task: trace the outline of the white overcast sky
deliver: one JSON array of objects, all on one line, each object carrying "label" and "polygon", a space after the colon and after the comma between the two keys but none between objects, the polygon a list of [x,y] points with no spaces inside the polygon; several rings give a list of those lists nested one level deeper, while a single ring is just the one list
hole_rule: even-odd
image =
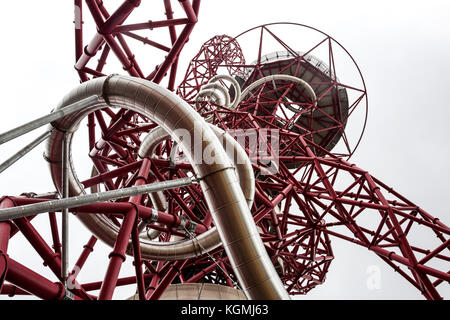
[{"label": "white overcast sky", "polygon": [[[297,22],[313,26],[331,35],[349,50],[358,63],[365,78],[369,96],[369,119],[365,135],[352,161],[367,170],[446,223],[450,223],[448,205],[450,171],[449,167],[450,107],[449,99],[450,83],[450,2],[445,0],[413,1],[347,1],[262,0],[258,1],[230,0],[226,1],[204,0],[201,7],[199,21],[181,57],[179,77],[183,76],[189,59],[196,53],[203,42],[217,34],[235,35],[251,27],[264,23],[280,21]],[[0,13],[1,47],[0,53],[1,69],[0,85],[1,99],[0,132],[49,112],[66,93],[79,82],[74,70],[73,13],[72,1],[2,1]],[[366,249],[333,239],[335,256],[325,284],[315,289],[305,298],[326,299],[382,299],[421,298],[421,294]],[[43,146],[39,146],[27,157],[0,175],[0,194],[16,195],[26,191],[44,192],[53,188],[47,166],[42,158]],[[84,273],[79,276],[84,281],[101,280],[107,261],[107,247],[100,245]],[[11,245],[10,256],[26,264],[34,263],[44,274],[48,274],[25,240],[18,238]],[[77,234],[73,236],[72,265],[89,235],[72,219]],[[0,162],[37,134],[34,133],[0,147]],[[381,289],[371,290],[367,287],[367,269],[377,265],[381,271]],[[138,15],[142,21],[159,19],[163,16],[143,9]],[[121,275],[132,274],[130,258]],[[443,295],[450,298],[449,285],[444,284]],[[180,16],[180,6],[174,0],[175,15]],[[135,288],[131,288],[118,297],[125,297],[133,292]],[[44,217],[36,223],[46,225]]]}]

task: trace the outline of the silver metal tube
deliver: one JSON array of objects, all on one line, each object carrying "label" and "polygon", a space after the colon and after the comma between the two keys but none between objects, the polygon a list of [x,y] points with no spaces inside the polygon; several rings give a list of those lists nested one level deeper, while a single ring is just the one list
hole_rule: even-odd
[{"label": "silver metal tube", "polygon": [[237,106],[241,100],[241,88],[239,84],[236,79],[228,75],[224,74],[219,74],[210,79],[209,83],[213,83],[222,80],[229,81],[234,89],[234,100],[231,102],[229,107],[232,109],[236,109]]},{"label": "silver metal tube", "polygon": [[[198,113],[193,112],[192,107],[172,92],[152,82],[142,79],[116,75],[86,81],[66,96],[59,108],[94,94],[101,95],[108,99],[108,106],[132,110],[149,118],[165,129],[180,146],[189,161],[193,166],[196,176],[201,178],[200,185],[224,247],[241,287],[249,299],[290,299],[265,249],[242,191],[233,166],[217,137]],[[59,191],[61,187],[61,130],[70,130],[72,135],[80,121],[91,112],[104,108],[107,104],[99,100],[78,114],[65,117],[54,124],[58,128],[48,140],[46,155],[49,162],[52,179]],[[90,230],[109,245],[115,244],[118,228],[106,215],[90,214],[77,216]],[[71,171],[69,175],[70,195],[77,195],[85,191],[76,175],[71,164]],[[214,163],[208,163],[198,158],[207,148],[215,152]],[[175,133],[177,129],[186,129],[190,134],[191,139],[180,139]],[[165,259],[165,250],[159,250],[160,261]],[[144,192],[154,192],[159,190],[148,189]]]},{"label": "silver metal tube", "polygon": [[11,219],[16,219],[47,212],[59,211],[64,209],[82,206],[104,201],[119,199],[150,192],[155,192],[169,189],[182,187],[190,185],[194,182],[194,178],[181,178],[179,179],[171,180],[138,186],[89,194],[71,197],[63,199],[54,200],[26,205],[3,209],[0,209],[0,221],[5,221]]},{"label": "silver metal tube", "polygon": [[93,103],[98,101],[99,97],[95,95],[73,103],[55,111],[49,114],[36,119],[20,126],[10,130],[0,135],[0,145],[40,127],[62,118],[68,115],[81,110],[85,108]]},{"label": "silver metal tube", "polygon": [[[169,260],[190,258],[202,255],[206,252],[221,245],[221,241],[216,226],[206,232],[198,235],[193,242],[191,239],[161,243],[155,242],[148,242],[143,239],[141,243],[141,249],[143,256],[149,259],[158,259],[158,251],[165,251],[165,259]],[[209,124],[210,127],[221,142],[236,170],[240,186],[246,200],[249,208],[253,205],[255,190],[255,180],[252,165],[244,149],[234,138],[214,125]],[[149,132],[142,141],[141,146],[138,153],[141,158],[152,156],[154,150],[159,143],[171,137],[162,127],[157,127]],[[168,208],[163,192],[158,193],[150,193],[150,197],[153,205],[158,211],[164,211]],[[154,239],[161,233],[157,229],[152,229],[144,234],[145,238]],[[141,222],[139,231],[141,231],[146,227],[146,222]],[[172,151],[177,150],[179,145],[175,142]],[[173,153],[170,158],[175,159],[175,153]]]},{"label": "silver metal tube", "polygon": [[170,138],[170,135],[163,128],[159,127],[155,127],[149,132],[141,142],[141,144],[138,151],[138,156],[142,159],[146,157],[152,157],[154,153],[156,147],[163,141]]},{"label": "silver metal tube", "polygon": [[[69,253],[68,251],[69,245],[69,227],[68,223],[69,215],[68,208],[64,208],[62,211],[62,221],[61,225],[62,231],[62,239],[61,262],[61,275],[64,283],[66,286],[66,281],[68,277]],[[69,135],[66,133],[62,142],[62,157],[63,161],[62,170],[62,199],[67,199],[69,196],[69,184],[68,173],[70,164],[69,162],[70,146],[70,142]]]},{"label": "silver metal tube", "polygon": [[0,165],[0,173],[7,169],[8,168],[13,164],[24,156],[32,150],[38,145],[45,140],[51,135],[52,130],[48,130],[42,134],[30,143],[6,160],[1,164]]},{"label": "silver metal tube", "polygon": [[[142,141],[139,149],[138,154],[141,159],[153,156],[154,151],[158,144],[165,140],[171,136],[161,127],[156,127],[150,131]],[[168,207],[166,198],[163,192],[158,192],[154,193],[150,193],[149,197],[155,209],[162,212],[167,212]],[[144,237],[152,240],[157,238],[161,232],[155,229],[150,229],[144,233]],[[145,221],[141,221],[138,227],[139,234],[143,231],[147,224]]]},{"label": "silver metal tube", "polygon": [[208,89],[217,90],[221,92],[225,100],[224,99],[223,104],[225,107],[229,107],[230,105],[230,96],[226,87],[219,83],[211,83],[211,82],[201,87],[200,93],[198,94],[201,95],[204,90]]},{"label": "silver metal tube", "polygon": [[200,102],[202,97],[206,97],[209,98],[210,101],[212,97],[215,99],[214,102],[219,105],[223,105],[224,103],[223,98],[216,89],[202,89],[197,95],[195,98],[195,105],[197,109],[200,107]]}]

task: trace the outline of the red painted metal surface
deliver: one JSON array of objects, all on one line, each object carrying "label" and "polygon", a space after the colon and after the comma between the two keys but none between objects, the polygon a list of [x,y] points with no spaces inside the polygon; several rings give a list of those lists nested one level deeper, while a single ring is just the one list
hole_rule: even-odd
[{"label": "red painted metal surface", "polygon": [[[141,0],[127,0],[112,13],[106,8],[107,2],[92,0],[85,1],[86,6],[95,21],[97,33],[85,46],[83,34],[83,12],[86,11],[81,0],[75,0],[75,54],[76,60],[75,67],[82,81],[86,81],[90,78],[104,75],[103,70],[112,53],[119,60],[124,70],[132,76],[144,78],[159,83],[170,69],[169,88],[173,90],[176,74],[178,56],[197,22],[197,16],[199,12],[200,0],[186,1],[179,1],[185,13],[184,17],[173,19],[171,0],[164,0],[165,12],[167,20],[127,24],[127,19],[133,11],[139,8]],[[142,70],[128,43],[127,38],[136,40],[155,49],[167,52],[166,58],[155,65],[154,70]],[[152,30],[156,28],[168,28],[172,47],[168,47],[137,34],[136,31],[143,30]],[[182,32],[177,36],[175,26],[184,26]],[[91,67],[87,65],[98,57],[96,65]]]},{"label": "red painted metal surface", "polygon": [[[247,129],[258,133],[275,130],[279,135],[277,140],[266,140],[269,146],[279,145],[276,170],[268,171],[273,163],[273,155],[253,155],[250,146],[244,146],[252,161],[256,179],[256,190],[252,213],[264,244],[281,279],[290,295],[305,294],[318,285],[323,284],[333,259],[332,238],[337,237],[366,248],[378,256],[415,287],[428,299],[440,299],[439,286],[450,280],[447,268],[450,228],[364,170],[349,162],[360,140],[352,145],[348,142],[346,126],[354,110],[367,107],[367,93],[359,68],[354,64],[363,84],[358,88],[339,81],[334,66],[333,46],[341,45],[328,35],[317,46],[324,43],[329,46],[328,71],[321,69],[312,57],[315,46],[298,53],[273,32],[268,24],[247,31],[235,38],[224,35],[214,37],[207,41],[193,59],[176,92],[215,125],[227,131]],[[140,299],[159,299],[169,285],[175,283],[209,282],[235,287],[239,286],[224,250],[220,247],[201,257],[175,261],[152,261],[143,259],[139,247],[138,224],[152,216],[152,205],[147,194],[113,202],[101,202],[69,210],[77,215],[95,213],[107,215],[120,229],[116,242],[109,256],[109,264],[102,280],[89,283],[77,283],[76,278],[94,249],[97,239],[93,235],[86,243],[69,276],[74,288],[65,289],[61,282],[54,283],[8,256],[8,242],[18,231],[22,234],[57,278],[61,281],[61,242],[55,212],[49,212],[49,227],[52,243],[48,244],[32,223],[33,216],[0,223],[0,294],[13,295],[31,294],[43,299],[63,299],[69,289],[76,299],[112,299],[117,287],[136,283],[136,293]],[[139,0],[128,0],[111,13],[105,8],[108,3],[98,0],[75,0],[75,67],[82,81],[105,75],[104,66],[113,54],[129,74],[159,83],[168,73],[168,89],[174,90],[179,55],[197,21],[200,1],[179,0],[184,13],[182,17],[174,17],[171,0],[164,0],[166,20],[129,24],[126,19],[141,5]],[[174,143],[169,139],[160,143],[153,157],[140,160],[137,155],[143,135],[157,125],[132,111],[104,109],[88,116],[89,155],[93,165],[92,175],[81,182],[86,188],[110,190],[189,176],[193,170],[189,163],[173,162],[169,159]],[[161,231],[157,241],[167,242],[172,239],[189,237],[179,228],[184,217],[197,223],[193,236],[203,233],[214,225],[199,186],[193,186],[165,191],[169,211],[157,212],[158,221],[146,227]],[[256,81],[269,75],[286,73],[299,78],[311,75],[310,84],[316,90],[316,102],[309,99],[303,90],[288,80],[276,80],[259,85],[233,110],[206,99],[196,106],[195,97],[213,76],[226,73],[239,81],[243,90]],[[167,53],[163,61],[155,61],[154,70],[142,70],[128,42],[128,37]],[[250,31],[260,35],[258,59],[253,64],[246,61],[239,40]],[[263,32],[271,35],[287,52],[282,58],[270,59],[263,55]],[[137,30],[167,28],[171,48],[139,35]],[[85,46],[83,35],[82,13],[91,13],[98,32]],[[1,198],[0,208],[4,208],[50,200],[24,196]],[[130,238],[133,250],[134,276],[119,278]],[[424,237],[437,238],[435,247],[425,246],[410,235],[414,232],[422,232]],[[355,99],[343,98],[343,89],[359,92]],[[333,148],[339,141],[343,142],[344,151]],[[237,93],[222,82],[232,97]],[[98,297],[88,293],[100,289]],[[178,35],[175,26],[184,26]]]},{"label": "red painted metal surface", "polygon": [[[271,81],[258,87],[233,110],[209,101],[202,103],[210,105],[196,109],[206,117],[213,117],[212,122],[225,130],[242,129],[262,130],[267,129],[279,129],[279,171],[274,175],[260,175],[257,169],[265,167],[261,158],[256,158],[257,163],[254,167],[257,179],[255,204],[252,211],[267,250],[290,294],[304,294],[325,280],[325,275],[333,258],[330,238],[337,237],[365,247],[372,251],[414,286],[428,299],[441,299],[436,287],[450,280],[448,270],[439,269],[448,265],[449,257],[443,252],[449,250],[449,228],[382,182],[346,160],[353,154],[360,140],[352,147],[345,142],[345,152],[334,152],[333,138],[337,136],[347,142],[345,126],[354,110],[368,98],[363,80],[360,89],[339,81],[335,71],[332,45],[341,45],[327,35],[314,46],[300,53],[295,51],[269,30],[273,23],[246,31],[234,39],[214,46],[214,38],[205,43],[191,63],[185,78],[177,92],[196,108],[193,98],[215,74],[225,72],[236,77],[245,76],[240,80],[242,89],[264,76],[287,73],[301,78],[307,72],[313,73],[315,78],[309,83],[316,85],[317,105],[305,97],[288,81]],[[224,57],[229,50],[226,44],[237,43],[241,36],[252,31],[261,35],[258,47],[263,48],[263,32],[268,33],[284,47],[288,53],[283,59],[266,59],[260,50],[256,64],[234,63],[234,53],[228,60]],[[352,89],[360,93],[354,100],[348,102],[347,116],[342,116],[342,105],[338,99],[331,101],[332,111],[324,115],[331,120],[319,128],[309,125],[320,120],[313,115],[330,106],[319,103],[326,93],[341,88]],[[323,43],[328,44],[329,60],[329,73],[312,64],[310,52]],[[434,248],[423,247],[417,239],[418,231],[426,238],[439,238]],[[192,277],[192,281],[200,281],[200,273],[222,272],[211,262],[201,268],[201,272]],[[300,114],[307,115],[301,122],[294,116],[287,116],[287,108],[301,106]],[[231,73],[230,66],[241,68]],[[325,131],[327,135],[316,135]],[[210,59],[203,59],[208,53]],[[199,66],[197,72],[193,66]]]}]

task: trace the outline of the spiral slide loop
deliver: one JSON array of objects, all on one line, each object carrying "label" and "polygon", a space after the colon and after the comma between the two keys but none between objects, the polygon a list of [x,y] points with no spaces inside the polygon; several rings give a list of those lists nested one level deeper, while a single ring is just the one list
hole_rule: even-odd
[{"label": "spiral slide loop", "polygon": [[[223,74],[219,74],[210,79],[208,83],[202,87],[200,91],[195,98],[195,105],[197,109],[201,108],[199,104],[202,98],[206,98],[211,101],[230,109],[235,109],[241,100],[241,89],[239,83],[232,77],[228,75]],[[229,90],[224,85],[219,82],[221,80],[230,82],[232,88],[234,92],[234,98],[232,102],[230,102],[231,98],[230,97]]]}]

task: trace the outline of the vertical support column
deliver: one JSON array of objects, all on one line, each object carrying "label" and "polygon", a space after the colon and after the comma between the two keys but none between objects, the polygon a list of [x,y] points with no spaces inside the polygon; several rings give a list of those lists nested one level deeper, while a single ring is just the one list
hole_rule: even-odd
[{"label": "vertical support column", "polygon": [[[2,253],[6,254],[10,237],[11,226],[9,222],[7,221],[5,222],[0,222],[0,253]],[[0,204],[0,208],[5,208],[5,207]]]},{"label": "vertical support column", "polygon": [[[82,0],[74,0],[74,22],[75,44],[75,63],[77,63],[79,59],[83,56],[83,18]],[[83,70],[75,68],[79,75],[82,82],[88,81],[89,79],[87,75]]]},{"label": "vertical support column", "polygon": [[[131,235],[133,235],[133,247],[135,262],[136,277],[137,281],[139,295],[141,299],[145,299],[144,288],[144,281],[142,271],[142,262],[139,245],[139,235],[137,227],[137,223],[138,213],[135,206],[133,209],[127,212],[124,218],[115,243],[113,251],[109,254],[110,262],[102,286],[100,290],[99,299],[111,299],[117,282],[122,263],[126,260],[125,254]],[[142,161],[142,163],[134,185],[137,186],[145,184],[150,168],[151,161],[147,158]],[[139,204],[143,195],[131,196],[129,202],[135,204]]]},{"label": "vertical support column", "polygon": [[137,216],[134,224],[132,232],[132,239],[134,259],[134,263],[136,275],[136,280],[138,295],[140,300],[146,300],[144,278],[142,268],[142,260],[139,242],[139,232],[137,224]]},{"label": "vertical support column", "polygon": [[[175,83],[177,67],[178,63],[178,56],[177,58],[173,63],[171,66],[170,74],[169,79],[168,88],[170,91],[174,91],[175,87]],[[169,20],[173,19],[173,13],[171,4],[170,0],[164,0],[164,3],[166,14],[167,19]],[[175,26],[169,26],[169,32],[171,40],[172,46],[176,42],[177,36]]]},{"label": "vertical support column", "polygon": [[[11,227],[11,225],[9,221],[3,221],[5,222],[0,222],[0,253],[2,253],[6,254],[10,237]],[[12,200],[6,197],[2,198],[4,199],[0,199],[0,209],[8,208],[13,207],[15,206]]]},{"label": "vertical support column", "polygon": [[112,297],[116,286],[122,263],[124,262],[126,258],[125,254],[129,241],[132,229],[135,223],[137,212],[135,208],[133,208],[125,214],[124,218],[115,243],[113,251],[109,255],[110,260],[105,276],[104,280],[101,287],[99,296],[99,300],[110,300]]},{"label": "vertical support column", "polygon": [[[143,276],[142,265],[143,264],[141,255],[138,224],[138,217],[136,214],[135,224],[134,222],[132,233],[132,241],[133,249],[134,261],[136,276],[137,289],[140,300],[146,300],[144,278]],[[151,162],[149,158],[145,158],[142,163],[135,181],[134,185],[142,185],[148,183],[147,178],[149,174]],[[140,195],[132,196],[129,201],[137,206],[141,203],[143,195],[141,193]]]},{"label": "vertical support column", "polygon": [[74,8],[75,40],[75,60],[76,62],[80,58],[83,53],[83,31],[82,26],[83,28],[82,11],[82,0],[74,0]]},{"label": "vertical support column", "polygon": [[[68,248],[69,243],[68,230],[68,208],[62,210],[62,241],[61,264],[61,277],[65,286],[67,285],[68,271],[69,260],[68,253],[69,253]],[[68,198],[69,194],[69,184],[68,177],[69,163],[70,143],[67,132],[64,135],[62,150],[62,186],[61,190],[62,198]]]},{"label": "vertical support column", "polygon": [[[1,291],[5,277],[7,273],[8,268],[7,255],[7,250],[9,242],[11,230],[11,225],[9,221],[0,222],[0,291]],[[3,198],[0,202],[0,209],[12,207],[15,205],[9,198]]]}]

